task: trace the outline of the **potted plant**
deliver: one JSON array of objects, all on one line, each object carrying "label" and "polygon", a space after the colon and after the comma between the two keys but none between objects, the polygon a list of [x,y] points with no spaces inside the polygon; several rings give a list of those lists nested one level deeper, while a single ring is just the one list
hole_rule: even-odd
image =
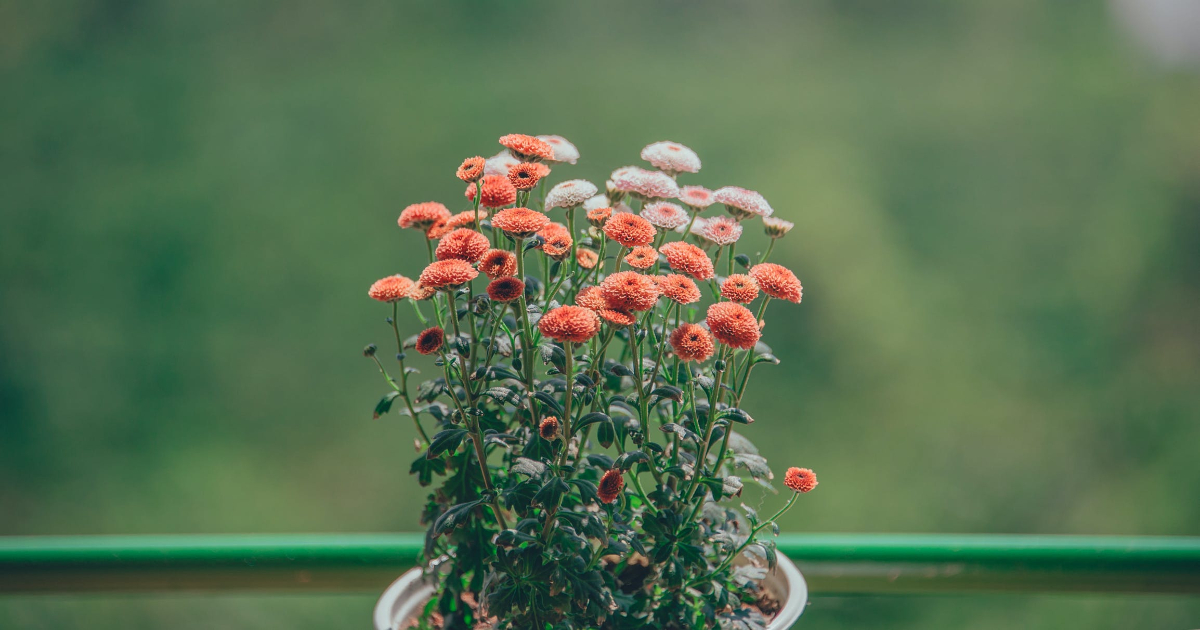
[{"label": "potted plant", "polygon": [[[391,389],[376,406],[377,417],[394,409],[412,418],[419,438],[411,473],[431,491],[420,515],[426,532],[423,565],[404,575],[385,592],[376,609],[376,628],[614,629],[788,628],[800,614],[807,596],[802,576],[765,535],[778,533],[775,521],[818,483],[811,469],[789,468],[784,478],[785,496],[772,516],[762,516],[738,501],[746,477],[771,489],[772,471],[742,431],[754,420],[742,406],[755,366],[779,361],[760,340],[767,304],[773,300],[800,303],[802,288],[792,271],[767,261],[775,241],[792,229],[756,191],[679,185],[676,177],[700,171],[695,152],[675,142],[654,142],[640,153],[658,171],[629,166],[614,171],[603,193],[586,180],[567,180],[546,189],[550,171],[576,162],[578,150],[561,136],[502,136],[503,151],[492,158],[468,157],[458,169],[470,208],[455,215],[436,201],[410,205],[397,223],[425,245],[429,262],[415,280],[397,274],[377,281],[368,295],[390,305],[397,366],[387,367],[371,344],[366,349]],[[771,241],[755,261],[735,248],[744,228],[759,220]],[[424,330],[405,338],[396,322],[401,306],[413,309]],[[412,351],[431,359],[432,374],[418,375]],[[725,213],[699,216],[714,205]]]}]

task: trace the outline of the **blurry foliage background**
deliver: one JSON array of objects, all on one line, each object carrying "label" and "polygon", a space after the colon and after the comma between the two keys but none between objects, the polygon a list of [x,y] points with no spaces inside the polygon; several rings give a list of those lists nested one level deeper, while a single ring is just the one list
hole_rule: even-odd
[{"label": "blurry foliage background", "polygon": [[[158,2],[80,0],[0,3],[0,534],[415,530],[420,487],[406,473],[414,455],[410,422],[396,415],[370,420],[384,383],[359,350],[368,341],[387,346],[386,309],[366,299],[366,286],[387,273],[417,274],[425,252],[393,223],[403,205],[432,198],[465,208],[453,170],[465,155],[493,155],[504,132],[562,134],[579,145],[583,160],[554,174],[602,181],[649,142],[670,138],[695,148],[705,167],[685,182],[757,188],[795,228],[773,258],[795,269],[806,287],[803,305],[772,304],[765,336],[785,364],[757,372],[747,405],[760,421],[746,431],[778,469],[795,464],[817,469],[823,485],[783,522],[785,531],[1200,534],[1200,82],[1196,73],[1156,66],[1124,37],[1106,4],[1093,2],[644,2],[638,3]],[[807,628],[1193,627],[1200,619],[1200,602],[1185,597],[983,597],[817,598],[803,620]],[[1,627],[365,627],[374,596],[0,598]],[[741,251],[764,246],[756,225]]]}]

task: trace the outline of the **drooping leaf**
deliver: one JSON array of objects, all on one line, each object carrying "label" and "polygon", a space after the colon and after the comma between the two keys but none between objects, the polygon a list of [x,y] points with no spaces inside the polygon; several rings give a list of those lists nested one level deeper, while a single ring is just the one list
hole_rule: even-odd
[{"label": "drooping leaf", "polygon": [[388,412],[391,408],[395,399],[399,396],[399,392],[391,391],[384,395],[377,404],[374,411],[373,418],[377,419]]},{"label": "drooping leaf", "polygon": [[482,498],[452,506],[436,519],[432,527],[432,531],[435,536],[440,535],[464,523],[472,510],[483,502]]},{"label": "drooping leaf", "polygon": [[426,457],[432,459],[437,457],[446,452],[452,452],[457,449],[463,440],[468,434],[468,430],[461,428],[451,428],[438,432],[432,439]]},{"label": "drooping leaf", "polygon": [[606,414],[599,412],[593,412],[586,414],[577,421],[572,429],[576,432],[592,424],[604,422],[608,423],[612,423],[612,418]]}]

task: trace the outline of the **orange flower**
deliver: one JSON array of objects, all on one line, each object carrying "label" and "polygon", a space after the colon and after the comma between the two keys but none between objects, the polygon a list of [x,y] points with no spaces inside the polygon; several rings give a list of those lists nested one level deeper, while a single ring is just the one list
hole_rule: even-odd
[{"label": "orange flower", "polygon": [[686,322],[670,334],[669,341],[673,351],[680,360],[685,362],[692,361],[705,361],[714,353],[714,343],[710,334],[703,326]]},{"label": "orange flower", "polygon": [[761,263],[751,268],[749,274],[758,284],[764,292],[772,297],[786,300],[796,303],[800,303],[802,298],[802,285],[792,271],[780,265],[772,263]]},{"label": "orange flower", "polygon": [[609,323],[615,326],[622,327],[632,326],[636,322],[636,318],[630,313],[624,311],[608,308],[603,308],[596,311],[600,318]]},{"label": "orange flower", "polygon": [[807,493],[814,489],[818,484],[815,473],[811,469],[803,468],[791,467],[785,472],[784,484],[789,488],[799,493]]},{"label": "orange flower", "polygon": [[555,155],[553,149],[549,143],[532,136],[521,134],[509,134],[499,138],[499,143],[506,147],[517,158],[526,162],[534,162],[542,160],[554,160]]},{"label": "orange flower", "polygon": [[428,300],[434,296],[437,292],[436,288],[426,286],[418,282],[409,293],[408,297],[416,301]]},{"label": "orange flower", "polygon": [[538,181],[550,173],[550,169],[543,164],[537,163],[522,162],[515,165],[511,168],[507,175],[510,182],[517,190],[531,190],[540,182]]},{"label": "orange flower", "polygon": [[565,236],[570,237],[571,235],[567,227],[561,223],[551,222],[537,232],[537,235],[542,237],[545,240],[549,240],[554,237],[559,236]]},{"label": "orange flower", "polygon": [[549,441],[554,439],[558,436],[559,428],[559,421],[557,417],[550,416],[543,419],[539,426],[539,435],[544,439]]},{"label": "orange flower", "polygon": [[383,302],[394,302],[407,297],[416,284],[410,279],[400,275],[395,275],[383,278],[373,283],[369,289],[368,294],[370,298]]},{"label": "orange flower", "polygon": [[616,273],[609,276],[601,283],[600,287],[609,308],[625,311],[645,311],[654,307],[659,296],[659,289],[655,282],[645,275],[630,271]]},{"label": "orange flower", "polygon": [[576,259],[580,267],[590,270],[590,269],[594,269],[598,261],[598,254],[590,249],[582,248],[577,248],[576,255]]},{"label": "orange flower", "polygon": [[754,347],[761,335],[756,317],[745,306],[732,302],[720,302],[709,306],[706,320],[713,335],[720,342],[731,347],[741,349],[749,349]]},{"label": "orange flower", "polygon": [[431,327],[421,332],[418,336],[416,342],[416,350],[423,355],[428,355],[438,351],[442,347],[444,340],[444,331],[438,327]]},{"label": "orange flower", "polygon": [[727,277],[721,286],[721,296],[731,301],[744,304],[749,303],[756,299],[759,293],[759,289],[752,277],[742,274],[734,274]]},{"label": "orange flower", "polygon": [[400,214],[397,222],[400,228],[426,230],[437,222],[450,216],[450,212],[443,204],[436,202],[424,202],[407,206]]},{"label": "orange flower", "polygon": [[694,245],[680,241],[675,241],[663,245],[659,250],[664,254],[671,269],[685,273],[698,280],[704,281],[713,277],[714,273],[713,263],[704,251]]},{"label": "orange flower", "polygon": [[587,341],[600,330],[601,322],[597,314],[592,310],[577,306],[560,306],[545,313],[538,323],[538,327],[544,335],[561,342],[574,342],[579,343]]},{"label": "orange flower", "polygon": [[645,246],[634,247],[628,255],[623,259],[632,267],[643,270],[648,269],[657,263],[658,255],[657,251],[653,247]]},{"label": "orange flower", "polygon": [[518,207],[499,211],[492,220],[492,225],[508,234],[517,238],[526,238],[532,236],[547,225],[551,221],[545,214],[531,209]]},{"label": "orange flower", "polygon": [[435,251],[435,255],[438,260],[458,259],[470,262],[479,262],[487,252],[490,245],[487,237],[482,234],[471,229],[459,228],[449,233],[440,240]]},{"label": "orange flower", "polygon": [[[507,177],[496,175],[486,175],[482,182],[482,194],[480,202],[481,206],[494,209],[506,206],[515,202],[516,198],[516,189]],[[465,195],[469,201],[475,201],[476,183],[468,184]]]},{"label": "orange flower", "polygon": [[615,502],[620,495],[624,487],[624,482],[622,474],[619,469],[609,469],[603,475],[598,485],[597,495],[601,502],[608,504]]},{"label": "orange flower", "polygon": [[610,207],[599,207],[587,211],[586,216],[590,224],[595,227],[603,227],[605,223],[613,214],[613,209]]},{"label": "orange flower", "polygon": [[606,236],[626,247],[645,246],[652,242],[656,234],[654,226],[644,218],[627,212],[613,214],[605,223],[603,229]]},{"label": "orange flower", "polygon": [[457,259],[448,259],[436,261],[428,265],[422,272],[420,276],[420,283],[424,286],[436,289],[447,287],[455,287],[465,283],[477,277],[478,273],[470,264],[465,261]]},{"label": "orange flower", "polygon": [[546,240],[543,244],[541,248],[546,255],[555,260],[561,261],[566,259],[570,253],[572,243],[572,239],[566,234],[556,234],[551,238]]},{"label": "orange flower", "polygon": [[500,277],[516,275],[517,267],[517,263],[516,256],[511,252],[499,249],[489,249],[482,258],[478,266],[478,270],[486,274],[489,278],[494,279]]},{"label": "orange flower", "polygon": [[701,292],[695,283],[689,277],[679,274],[670,274],[665,276],[658,277],[657,284],[662,294],[671,300],[679,304],[691,304],[699,301],[701,297]]},{"label": "orange flower", "polygon": [[456,176],[464,182],[474,182],[483,177],[486,160],[479,155],[474,157],[466,158],[459,167],[456,172]]},{"label": "orange flower", "polygon": [[510,276],[504,276],[492,280],[487,286],[486,291],[489,297],[494,301],[502,303],[507,303],[519,299],[524,292],[525,286],[523,281],[517,278]]},{"label": "orange flower", "polygon": [[597,286],[591,286],[581,289],[575,298],[575,303],[579,306],[597,311],[608,308],[608,304],[604,297],[601,289]]},{"label": "orange flower", "polygon": [[[475,210],[467,210],[440,220],[428,229],[426,233],[427,238],[433,240],[440,239],[452,231],[461,227],[473,226],[475,219]],[[487,218],[488,214],[487,211],[481,208],[478,212],[480,221]]]}]

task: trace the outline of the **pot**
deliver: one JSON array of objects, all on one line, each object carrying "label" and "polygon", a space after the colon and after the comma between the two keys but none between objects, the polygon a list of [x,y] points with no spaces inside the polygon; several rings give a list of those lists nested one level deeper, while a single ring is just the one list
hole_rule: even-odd
[{"label": "pot", "polygon": [[[403,574],[385,590],[378,601],[374,611],[374,627],[378,630],[404,630],[410,620],[418,614],[426,603],[435,593],[435,585],[422,574],[422,569],[418,567]],[[762,581],[762,585],[770,594],[781,602],[782,606],[765,630],[787,630],[797,621],[806,606],[808,593],[806,582],[796,566],[786,557],[779,555],[776,570],[769,573]]]}]

